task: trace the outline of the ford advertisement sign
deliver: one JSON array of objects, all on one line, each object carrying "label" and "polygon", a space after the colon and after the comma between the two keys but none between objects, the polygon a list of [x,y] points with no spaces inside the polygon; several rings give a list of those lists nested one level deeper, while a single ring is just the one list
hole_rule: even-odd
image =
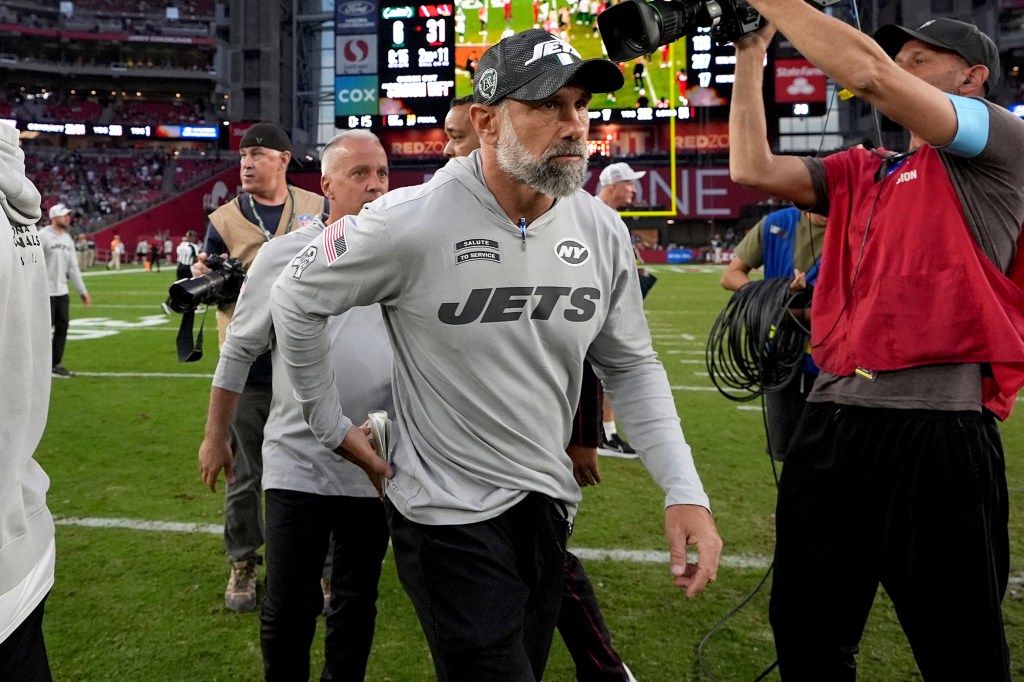
[{"label": "ford advertisement sign", "polygon": [[376,34],[378,27],[377,17],[378,13],[378,5],[376,0],[337,0],[335,4],[335,35],[365,34]]}]

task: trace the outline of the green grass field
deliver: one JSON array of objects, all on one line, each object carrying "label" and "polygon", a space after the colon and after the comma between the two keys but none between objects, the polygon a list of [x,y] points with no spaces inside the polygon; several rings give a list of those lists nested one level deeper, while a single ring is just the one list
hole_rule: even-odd
[{"label": "green grass field", "polygon": [[[56,681],[258,681],[262,673],[257,614],[228,613],[222,602],[228,568],[216,528],[222,518],[222,493],[212,494],[200,483],[196,453],[201,440],[216,352],[214,320],[207,320],[206,358],[186,366],[176,361],[175,340],[179,316],[165,317],[159,308],[174,271],[97,273],[86,276],[95,303],[88,310],[72,302],[72,332],[63,364],[80,376],[54,382],[48,427],[37,457],[52,478],[48,504],[58,520],[56,583],[47,606],[45,629]],[[688,601],[672,586],[666,561],[641,561],[644,552],[663,553],[661,495],[637,460],[601,459],[605,483],[586,490],[571,545],[582,553],[620,651],[640,682],[678,682],[688,680],[751,681],[775,659],[767,619],[767,588],[762,590],[709,641],[703,654],[713,677],[703,672],[694,650],[706,632],[759,583],[772,552],[773,474],[763,450],[762,416],[755,403],[735,404],[713,391],[702,360],[707,331],[728,297],[718,286],[719,269],[662,267],[646,305],[652,334],[676,391],[677,405],[715,511],[726,549],[718,581],[698,600]],[[412,682],[433,679],[428,651],[389,555],[383,574],[376,638],[367,679]],[[1024,680],[1024,428],[1018,413],[1003,426],[1011,500],[1012,579],[1004,607],[1015,673]],[[890,604],[881,595],[872,614],[859,658],[862,680],[896,682],[921,679]],[[570,682],[574,677],[572,662],[557,636],[545,682]],[[950,590],[956,592],[956,543],[951,539],[948,564],[934,569],[951,573]],[[589,550],[637,550],[626,559],[597,559]],[[313,646],[314,671],[323,653],[319,642]]]}]

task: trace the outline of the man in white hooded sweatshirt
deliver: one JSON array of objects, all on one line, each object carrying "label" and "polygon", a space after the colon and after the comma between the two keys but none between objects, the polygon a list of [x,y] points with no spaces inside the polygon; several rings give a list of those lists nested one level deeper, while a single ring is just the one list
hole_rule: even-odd
[{"label": "man in white hooded sweatshirt", "polygon": [[0,321],[0,372],[8,398],[0,414],[0,599],[0,680],[39,682],[51,680],[42,627],[44,605],[54,580],[55,549],[53,520],[45,502],[50,480],[32,456],[45,429],[50,395],[50,317],[47,292],[47,274],[40,239],[35,226],[41,217],[39,192],[25,176],[24,154],[18,145],[18,131],[0,123]]}]

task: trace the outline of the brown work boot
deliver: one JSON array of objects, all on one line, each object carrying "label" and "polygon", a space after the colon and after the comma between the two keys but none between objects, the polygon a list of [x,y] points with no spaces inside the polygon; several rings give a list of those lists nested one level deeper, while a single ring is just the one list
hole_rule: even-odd
[{"label": "brown work boot", "polygon": [[256,610],[256,561],[252,559],[232,562],[231,572],[225,593],[225,605],[234,612],[250,612]]}]

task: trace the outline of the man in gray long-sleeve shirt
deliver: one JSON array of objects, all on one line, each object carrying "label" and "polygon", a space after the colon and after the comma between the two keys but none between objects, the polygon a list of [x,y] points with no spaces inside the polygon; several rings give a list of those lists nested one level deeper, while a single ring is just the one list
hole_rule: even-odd
[{"label": "man in gray long-sleeve shirt", "polygon": [[[584,357],[590,359],[614,400],[648,470],[666,493],[666,528],[675,583],[695,597],[716,574],[721,544],[675,410],[667,378],[651,347],[628,232],[614,211],[580,190],[585,169],[590,94],[621,88],[622,74],[607,59],[583,60],[570,45],[540,30],[529,30],[502,40],[479,60],[471,118],[483,144],[480,152],[452,160],[425,185],[394,191],[324,234],[302,271],[282,273],[271,292],[279,348],[308,422],[322,444],[350,458],[372,475],[386,475],[386,503],[399,575],[416,608],[441,680],[537,680],[543,673],[558,612],[566,536],[581,495],[565,450],[578,397]],[[322,332],[328,316],[380,301],[395,354],[394,385],[398,430],[390,464],[376,458],[363,432],[342,414],[326,368],[329,345]],[[686,544],[698,545],[699,563],[686,562]]]},{"label": "man in gray long-sleeve shirt", "polygon": [[79,269],[74,241],[68,232],[73,216],[72,210],[62,203],[58,203],[49,209],[50,224],[39,231],[46,264],[53,332],[52,341],[52,378],[68,378],[75,375],[63,367],[62,362],[69,326],[69,292],[68,281],[70,280],[79,294],[84,306],[90,306],[91,298],[86,288]]},{"label": "man in gray long-sleeve shirt", "polygon": [[[327,611],[323,679],[358,680],[364,677],[374,631],[378,579],[389,539],[384,510],[374,488],[358,468],[319,444],[304,420],[278,353],[272,350],[273,397],[263,436],[263,488],[265,495],[266,590],[261,611],[261,640],[266,680],[305,680],[309,678],[309,649],[323,603],[319,580],[333,532],[331,599]],[[212,491],[223,465],[231,478],[229,428],[252,362],[273,344],[275,334],[269,307],[269,291],[278,274],[301,272],[310,240],[325,230],[324,223],[318,218],[310,225],[265,243],[253,261],[229,327],[214,379],[205,437],[200,450],[201,475]],[[333,347],[328,374],[346,415],[364,422],[369,411],[383,409],[393,416],[391,389],[392,355],[379,305],[356,308],[332,320],[327,331]],[[323,191],[332,209],[326,223],[332,224],[388,190],[388,163],[380,142],[371,132],[356,130],[339,133],[325,147],[321,158]]]}]

